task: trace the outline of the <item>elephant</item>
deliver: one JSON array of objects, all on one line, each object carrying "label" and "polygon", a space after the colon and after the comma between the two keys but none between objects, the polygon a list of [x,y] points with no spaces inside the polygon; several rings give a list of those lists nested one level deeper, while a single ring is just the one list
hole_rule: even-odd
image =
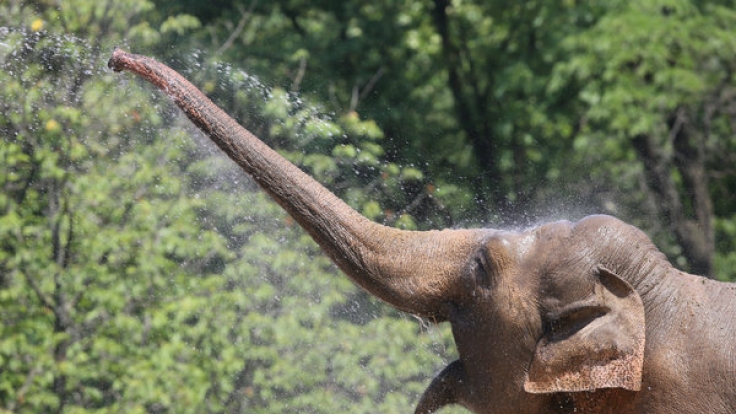
[{"label": "elephant", "polygon": [[116,72],[125,70],[137,74],[166,93],[183,112],[307,231],[334,263],[361,288],[398,309],[433,321],[450,322],[459,357],[436,376],[416,405],[416,413],[432,413],[449,404],[458,404],[475,413],[642,413],[655,414],[736,413],[736,284],[720,282],[676,270],[642,231],[611,216],[592,215],[575,222],[557,221],[516,232],[489,228],[413,231],[390,228],[365,218],[308,175],[275,152],[222,111],[185,78],[155,59],[115,49],[108,65]]}]

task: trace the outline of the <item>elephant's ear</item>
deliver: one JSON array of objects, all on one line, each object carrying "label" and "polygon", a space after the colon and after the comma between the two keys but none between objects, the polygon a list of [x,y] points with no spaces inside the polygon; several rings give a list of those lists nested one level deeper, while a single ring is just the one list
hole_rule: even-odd
[{"label": "elephant's ear", "polygon": [[582,301],[576,302],[549,316],[550,320],[546,335],[539,342],[525,382],[525,391],[532,393],[543,393],[589,391],[601,388],[622,388],[634,391],[640,390],[645,340],[645,321],[643,305],[640,297],[631,285],[609,270],[599,266],[594,294]]}]

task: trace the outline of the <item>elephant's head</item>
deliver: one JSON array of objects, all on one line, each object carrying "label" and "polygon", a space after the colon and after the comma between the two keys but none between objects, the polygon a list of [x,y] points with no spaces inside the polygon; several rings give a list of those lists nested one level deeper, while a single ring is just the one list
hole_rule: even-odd
[{"label": "elephant's head", "polygon": [[644,235],[614,218],[594,216],[576,223],[558,222],[517,233],[487,229],[416,232],[393,229],[370,222],[264,144],[230,118],[176,72],[152,59],[115,50],[109,64],[115,71],[132,70],[167,93],[187,116],[251,176],[310,233],[335,263],[360,286],[395,307],[414,314],[451,323],[460,357],[434,380],[420,402],[417,412],[431,412],[448,403],[459,403],[477,412],[519,412],[546,404],[553,394],[609,388],[636,390],[640,389],[644,343],[644,313],[642,302],[632,285],[640,282],[627,264],[651,256],[653,248]]},{"label": "elephant's head", "polygon": [[543,225],[524,232],[488,231],[465,259],[465,267],[456,277],[464,281],[461,299],[446,304],[460,359],[446,368],[432,383],[420,402],[416,412],[431,412],[448,403],[460,403],[476,412],[540,412],[562,394],[615,388],[637,392],[641,385],[645,338],[644,308],[640,297],[632,285],[640,282],[641,262],[648,259],[651,267],[661,265],[663,259],[643,233],[609,216],[591,216],[576,223],[560,222]]}]

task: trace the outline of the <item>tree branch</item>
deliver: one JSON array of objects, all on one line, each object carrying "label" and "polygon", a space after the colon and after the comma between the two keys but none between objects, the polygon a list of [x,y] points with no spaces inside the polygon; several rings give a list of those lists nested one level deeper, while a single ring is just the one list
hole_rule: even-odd
[{"label": "tree branch", "polygon": [[25,277],[27,282],[36,295],[38,299],[44,307],[52,310],[56,307],[53,302],[49,296],[47,296],[36,282],[33,277],[32,277],[26,272],[24,272]]},{"label": "tree branch", "polygon": [[246,23],[250,18],[255,7],[257,3],[257,0],[253,0],[250,4],[248,10],[244,12],[242,16],[235,29],[231,33],[228,38],[218,49],[215,53],[215,55],[219,55],[229,49],[237,38],[242,32],[244,28]]},{"label": "tree branch", "polygon": [[40,365],[32,368],[28,373],[25,380],[21,387],[17,391],[15,399],[10,399],[6,406],[7,412],[13,412],[16,408],[16,403],[20,401],[22,403],[25,399],[25,395],[28,390],[32,384],[35,377],[42,372]]},{"label": "tree branch", "polygon": [[364,87],[359,96],[359,100],[364,100],[373,89],[385,72],[385,67],[381,66],[376,72],[369,81]]},{"label": "tree branch", "polygon": [[297,92],[299,89],[302,81],[306,73],[307,61],[306,57],[302,56],[299,60],[299,66],[291,88],[292,91]]}]

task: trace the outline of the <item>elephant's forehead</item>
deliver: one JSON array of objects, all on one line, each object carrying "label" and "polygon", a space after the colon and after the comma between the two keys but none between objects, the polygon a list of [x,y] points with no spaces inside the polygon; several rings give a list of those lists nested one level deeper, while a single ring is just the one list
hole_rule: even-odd
[{"label": "elephant's forehead", "polygon": [[570,237],[572,226],[570,222],[566,221],[561,221],[544,224],[524,231],[515,231],[495,230],[487,234],[486,241],[497,246],[502,246],[509,252],[513,252],[517,257],[526,259],[531,255],[537,255],[555,247],[566,239]]},{"label": "elephant's forehead", "polygon": [[532,251],[537,245],[538,240],[538,236],[531,232],[525,232],[518,235],[515,239],[512,247],[512,242],[509,240],[505,240],[505,245],[506,243],[508,249],[515,251],[519,257],[525,257],[529,256]]},{"label": "elephant's forehead", "polygon": [[558,300],[563,302],[584,297],[591,293],[595,281],[591,274],[595,264],[595,259],[589,251],[592,240],[587,241],[575,235],[573,224],[569,222],[555,222],[540,227],[533,231],[536,237],[536,244],[534,249],[528,249],[530,255],[535,257],[529,261],[536,263],[534,268],[539,274],[539,287],[542,291],[542,297],[554,302]]},{"label": "elephant's forehead", "polygon": [[515,252],[519,262],[536,267],[550,265],[560,260],[566,253],[571,240],[571,224],[566,221],[560,221],[546,224],[514,235],[507,240],[510,250]]},{"label": "elephant's forehead", "polygon": [[592,294],[594,290],[595,281],[593,261],[588,258],[583,258],[574,252],[564,252],[553,260],[549,261],[540,275],[540,294],[543,303],[552,304],[557,302],[566,303],[582,299]]},{"label": "elephant's forehead", "polygon": [[546,224],[520,232],[499,231],[487,240],[486,247],[489,259],[495,264],[494,268],[499,271],[498,277],[503,280],[505,286],[511,288],[520,295],[542,295],[539,299],[548,298],[553,302],[573,300],[589,295],[593,286],[592,270],[595,266],[595,255],[589,251],[594,240],[587,240],[575,231],[574,223],[566,221],[559,221]]},{"label": "elephant's forehead", "polygon": [[585,298],[593,293],[595,284],[595,280],[589,269],[567,268],[569,269],[558,269],[548,273],[541,278],[540,286],[542,303],[550,304],[561,303],[568,303]]}]

